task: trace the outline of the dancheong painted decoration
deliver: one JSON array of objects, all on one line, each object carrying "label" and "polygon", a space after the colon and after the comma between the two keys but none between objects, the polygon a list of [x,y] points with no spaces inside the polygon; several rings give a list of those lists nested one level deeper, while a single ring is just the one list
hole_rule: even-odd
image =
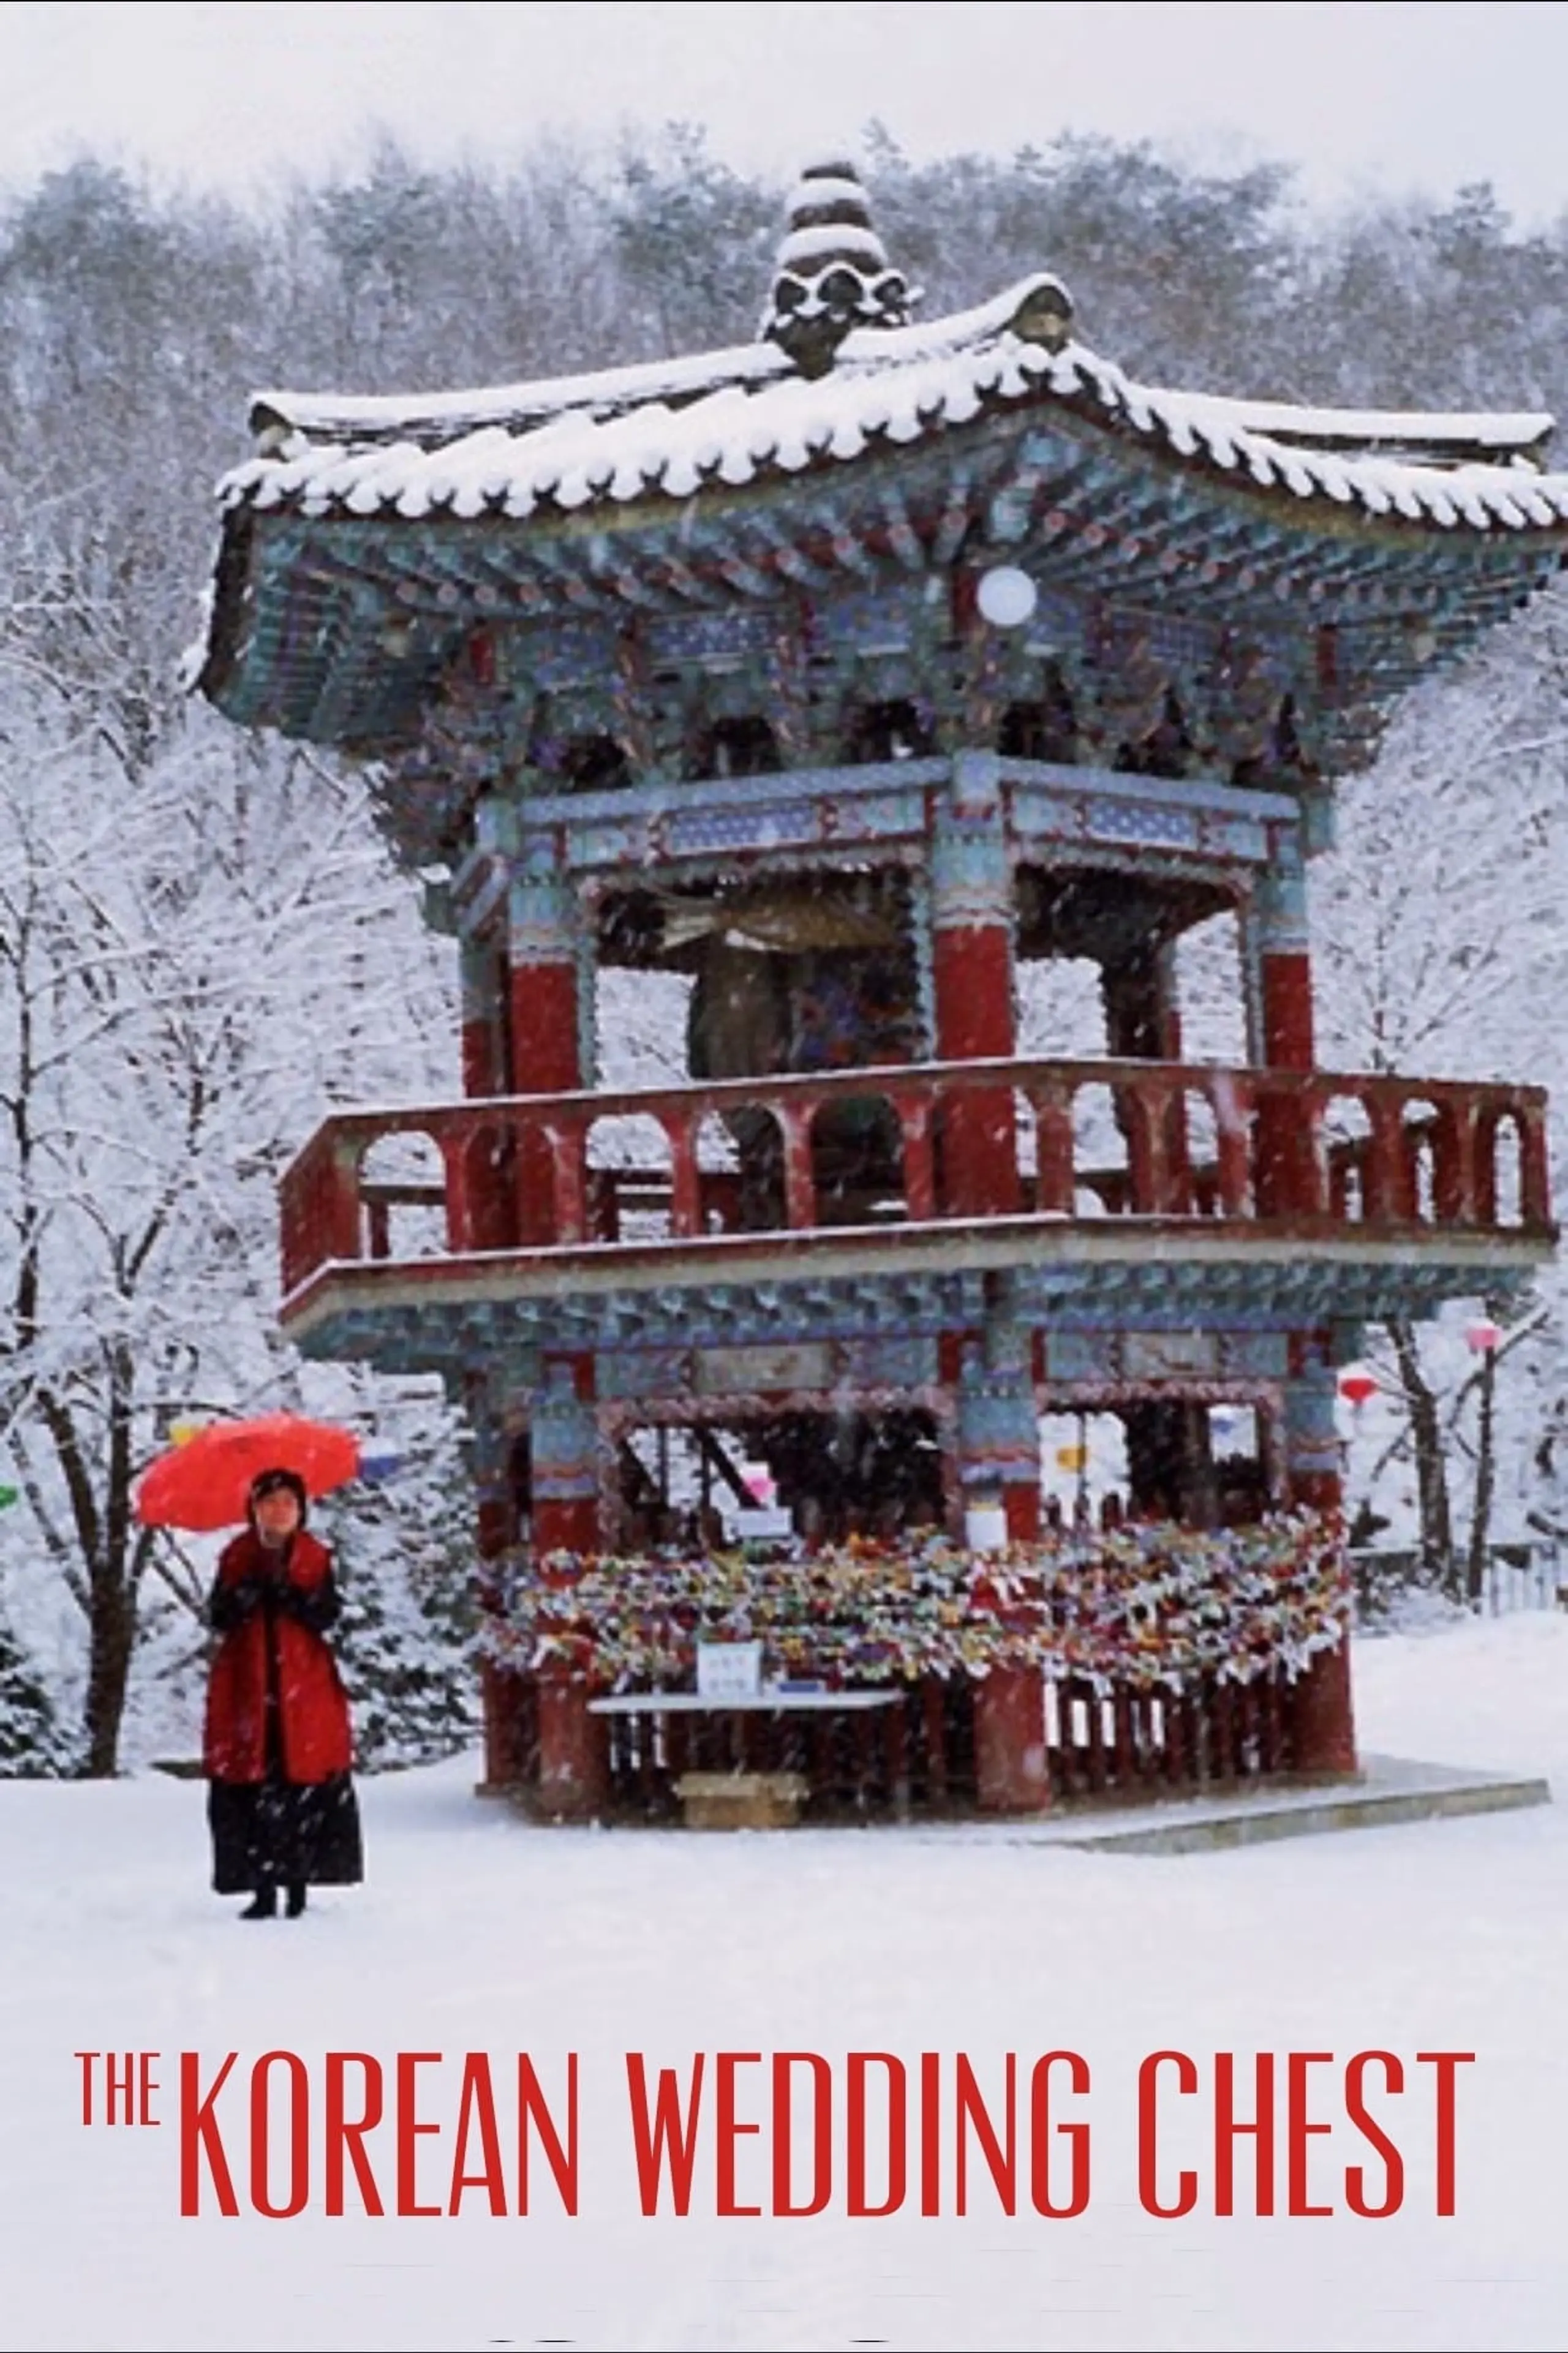
[{"label": "dancheong painted decoration", "polygon": [[[474,1426],[489,1778],[555,1819],[714,1803],[705,1766],[784,1810],[1018,1810],[1263,1775],[1354,1768],[1334,1385],[1366,1322],[1520,1291],[1552,1249],[1543,1098],[1534,1088],[1329,1072],[1316,1064],[1306,894],[1310,859],[1330,840],[1335,778],[1365,760],[1401,693],[1526,600],[1568,550],[1568,480],[1544,467],[1545,417],[1314,411],[1139,386],[1078,342],[1066,290],[1044,274],[964,314],[919,324],[848,165],[803,176],[755,343],[583,377],[414,399],[260,396],[255,456],[229,475],[203,690],[225,714],[372,761],[384,827],[461,951],[463,1100],[326,1119],[283,1179],[283,1325],[307,1354],[444,1377]],[[1175,970],[1184,934],[1231,921],[1245,1060],[1185,1060]],[[1093,1060],[1022,1050],[1019,987],[1044,959],[1095,966],[1105,1026]],[[678,1003],[667,1083],[629,1091],[599,1082],[607,993]],[[710,1677],[722,1641],[758,1683],[726,1707]],[[440,1212],[439,1247],[409,1249],[407,1223]]]}]

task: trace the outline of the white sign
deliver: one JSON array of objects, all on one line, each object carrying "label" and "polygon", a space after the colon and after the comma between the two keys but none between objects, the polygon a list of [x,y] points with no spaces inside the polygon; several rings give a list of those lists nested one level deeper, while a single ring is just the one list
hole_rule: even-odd
[{"label": "white sign", "polygon": [[715,1701],[748,1699],[760,1694],[762,1648],[761,1641],[699,1642],[696,1646],[696,1682],[698,1697]]},{"label": "white sign", "polygon": [[695,1361],[695,1387],[702,1395],[829,1389],[833,1382],[832,1348],[826,1343],[800,1343],[733,1345],[698,1350]]},{"label": "white sign", "polygon": [[794,1534],[793,1516],[788,1509],[774,1505],[736,1510],[728,1514],[728,1528],[731,1538],[737,1543],[789,1541]]},{"label": "white sign", "polygon": [[969,1549],[975,1552],[1001,1552],[1006,1548],[1008,1540],[1005,1511],[1000,1504],[983,1504],[969,1507],[965,1513],[965,1538]]},{"label": "white sign", "polygon": [[1122,1350],[1124,1376],[1130,1379],[1157,1379],[1187,1376],[1213,1375],[1217,1366],[1217,1343],[1214,1335],[1192,1331],[1129,1332],[1123,1336]]}]

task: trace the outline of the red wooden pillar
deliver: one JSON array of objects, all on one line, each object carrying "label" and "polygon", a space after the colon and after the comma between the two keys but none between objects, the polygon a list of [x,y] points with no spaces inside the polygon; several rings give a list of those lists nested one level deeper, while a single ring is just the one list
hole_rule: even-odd
[{"label": "red wooden pillar", "polygon": [[[1251,1059],[1255,1066],[1278,1071],[1310,1072],[1315,1067],[1314,1014],[1304,866],[1294,855],[1260,877],[1245,917],[1247,958],[1252,978],[1249,1010]],[[1321,1208],[1316,1160],[1317,1140],[1305,1099],[1293,1091],[1265,1089],[1260,1091],[1256,1118],[1255,1196],[1260,1215],[1272,1216],[1311,1214]]]},{"label": "red wooden pillar", "polygon": [[603,1808],[608,1790],[608,1741],[604,1719],[588,1714],[589,1688],[585,1679],[557,1665],[543,1670],[537,1683],[539,1751],[538,1807],[545,1819],[560,1822],[592,1821]]},{"label": "red wooden pillar", "polygon": [[1259,960],[1260,1008],[1264,1067],[1308,1071],[1315,1066],[1315,1042],[1310,957],[1305,945],[1264,952]]},{"label": "red wooden pillar", "polygon": [[[591,1357],[547,1358],[531,1421],[533,1510],[532,1529],[535,1574],[546,1584],[570,1585],[570,1572],[550,1567],[553,1554],[591,1555],[598,1550],[598,1464]],[[546,1817],[567,1820],[590,1819],[601,1809],[608,1787],[608,1745],[604,1722],[587,1712],[592,1687],[586,1673],[560,1663],[543,1670],[539,1678],[539,1805]]]},{"label": "red wooden pillar", "polygon": [[978,1803],[983,1810],[1003,1812],[1040,1811],[1050,1805],[1051,1796],[1046,1748],[1044,1679],[1037,1668],[996,1668],[975,1683],[974,1716]]},{"label": "red wooden pillar", "polygon": [[[465,934],[461,943],[461,1071],[464,1096],[476,1101],[505,1094],[509,1085],[506,1046],[506,975],[504,955],[492,937]],[[448,1155],[449,1224],[453,1247],[464,1250],[507,1247],[515,1236],[505,1128],[499,1124],[477,1130]]]},{"label": "red wooden pillar", "polygon": [[1001,1504],[1010,1542],[1030,1542],[1040,1530],[1040,1443],[1030,1335],[1011,1314],[1007,1277],[988,1277],[991,1297],[981,1342],[964,1345],[959,1366],[956,1425],[959,1492],[967,1508],[986,1501]]},{"label": "red wooden pillar", "polygon": [[[578,973],[580,903],[559,874],[514,877],[509,892],[507,1025],[510,1092],[521,1095],[568,1092],[583,1086]],[[519,1135],[515,1165],[518,1234],[524,1246],[556,1240],[552,1166],[548,1141],[536,1130],[527,1129]]]},{"label": "red wooden pillar", "polygon": [[[1342,1451],[1333,1416],[1337,1380],[1330,1366],[1317,1360],[1313,1344],[1299,1337],[1292,1341],[1293,1376],[1284,1386],[1286,1471],[1288,1499],[1292,1504],[1339,1517],[1342,1504]],[[1347,1776],[1357,1769],[1348,1631],[1335,1650],[1319,1653],[1295,1684],[1292,1696],[1294,1760],[1297,1771]]]},{"label": "red wooden pillar", "polygon": [[[497,1124],[454,1142],[445,1155],[450,1247],[461,1251],[504,1247],[514,1238],[514,1213],[504,1130]],[[464,933],[460,943],[461,1080],[465,1097],[478,1101],[507,1092],[505,959],[493,937]],[[469,1402],[475,1434],[477,1598],[482,1613],[502,1609],[501,1559],[515,1539],[514,1515],[506,1484],[504,1444],[494,1409],[481,1390]],[[522,1778],[519,1678],[484,1657],[480,1666],[485,1789],[504,1788]]]},{"label": "red wooden pillar", "polygon": [[[1010,1059],[1016,1053],[1012,879],[1002,820],[999,762],[990,754],[964,753],[955,757],[950,797],[939,809],[932,847],[932,969],[937,1060]],[[939,1129],[939,1211],[948,1217],[1011,1214],[1022,1206],[1012,1086],[955,1088],[942,1103]]]},{"label": "red wooden pillar", "polygon": [[[959,1488],[966,1508],[1001,1502],[1009,1543],[1031,1543],[1041,1532],[1039,1424],[1034,1398],[1029,1335],[1010,1317],[1004,1279],[994,1278],[982,1348],[969,1347],[959,1375],[957,1420]],[[985,1810],[1037,1811],[1052,1802],[1045,1744],[1044,1677],[1037,1667],[996,1668],[976,1683],[974,1694],[978,1802]]]}]

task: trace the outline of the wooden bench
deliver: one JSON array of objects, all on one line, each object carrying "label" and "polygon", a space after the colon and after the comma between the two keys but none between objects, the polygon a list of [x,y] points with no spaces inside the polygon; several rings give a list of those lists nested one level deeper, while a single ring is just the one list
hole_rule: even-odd
[{"label": "wooden bench", "polygon": [[[588,1702],[589,1715],[675,1719],[695,1715],[728,1717],[736,1723],[751,1715],[853,1715],[863,1719],[874,1713],[904,1708],[903,1688],[842,1691],[774,1685],[744,1696],[717,1697],[658,1690],[601,1696]],[[683,1805],[685,1825],[694,1829],[780,1828],[794,1825],[811,1786],[808,1776],[794,1771],[755,1771],[739,1763],[739,1744],[731,1751],[736,1760],[729,1770],[690,1770],[676,1776],[672,1786]],[[901,1760],[894,1776],[894,1810],[903,1818],[909,1809],[906,1770]]]},{"label": "wooden bench", "polygon": [[810,1788],[806,1776],[789,1771],[759,1772],[737,1770],[727,1772],[690,1771],[678,1777],[673,1787],[683,1804],[685,1826],[696,1830],[773,1829],[794,1826]]}]

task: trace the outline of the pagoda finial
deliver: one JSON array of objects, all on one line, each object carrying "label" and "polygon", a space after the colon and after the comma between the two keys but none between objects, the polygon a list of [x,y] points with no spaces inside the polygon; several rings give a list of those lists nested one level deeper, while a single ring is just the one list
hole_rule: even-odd
[{"label": "pagoda finial", "polygon": [[854,164],[837,156],[805,167],[788,201],[788,226],[779,251],[776,273],[759,330],[761,339],[776,341],[808,378],[828,374],[842,339],[855,327],[891,328],[906,325],[919,293],[890,262],[873,224],[865,195]]}]

